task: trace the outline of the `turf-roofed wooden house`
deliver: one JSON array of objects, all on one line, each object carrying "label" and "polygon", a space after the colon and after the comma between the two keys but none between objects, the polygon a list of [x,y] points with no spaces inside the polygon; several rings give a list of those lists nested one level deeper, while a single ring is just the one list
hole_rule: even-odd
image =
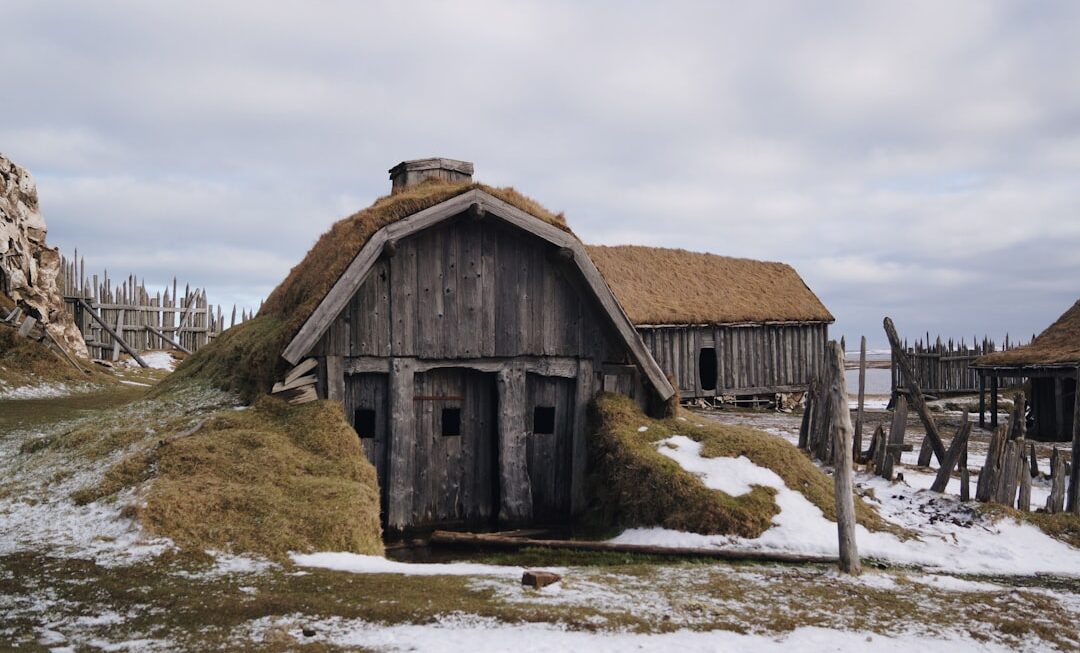
[{"label": "turf-roofed wooden house", "polygon": [[662,369],[675,380],[682,400],[733,396],[738,401],[775,401],[776,394],[806,391],[810,380],[822,374],[828,327],[835,319],[790,265],[672,249],[637,246],[589,246],[589,253]]},{"label": "turf-roofed wooden house", "polygon": [[[646,408],[661,406],[674,392],[586,253],[563,220],[509,189],[495,189],[471,183],[472,164],[444,159],[403,162],[391,169],[393,194],[334,227],[342,241],[363,230],[353,258],[290,341],[282,356],[296,368],[276,389],[288,393],[301,377],[314,380],[313,393],[341,402],[378,474],[385,522],[390,531],[461,525],[498,526],[563,522],[582,509],[584,500],[586,406],[603,387],[624,392]],[[292,274],[298,277],[318,268],[320,259],[339,244],[324,236]],[[385,218],[381,206],[396,206],[393,218]]]},{"label": "turf-roofed wooden house", "polygon": [[996,426],[997,402],[997,391],[1000,379],[1028,379],[1030,384],[1028,437],[1045,441],[1069,441],[1080,437],[1080,425],[1075,424],[1080,406],[1076,396],[1080,369],[1080,301],[1077,302],[1027,345],[986,355],[977,359],[973,365],[978,371],[980,382],[980,421],[984,421],[985,397],[988,378],[990,387],[990,411]]}]

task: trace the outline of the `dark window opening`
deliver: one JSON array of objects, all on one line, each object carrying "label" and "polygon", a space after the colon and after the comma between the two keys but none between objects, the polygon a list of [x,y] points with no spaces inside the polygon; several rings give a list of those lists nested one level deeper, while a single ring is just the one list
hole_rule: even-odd
[{"label": "dark window opening", "polygon": [[368,408],[357,408],[354,412],[354,428],[360,438],[376,438],[376,410]]},{"label": "dark window opening", "polygon": [[700,383],[702,390],[711,391],[715,390],[717,385],[717,360],[715,348],[711,347],[702,347],[699,352],[698,366]]},{"label": "dark window opening", "polygon": [[533,422],[533,432],[536,434],[552,434],[555,430],[555,408],[552,406],[536,406],[534,409]]},{"label": "dark window opening", "polygon": [[443,408],[441,414],[441,432],[442,436],[457,436],[461,435],[461,412],[460,408]]}]

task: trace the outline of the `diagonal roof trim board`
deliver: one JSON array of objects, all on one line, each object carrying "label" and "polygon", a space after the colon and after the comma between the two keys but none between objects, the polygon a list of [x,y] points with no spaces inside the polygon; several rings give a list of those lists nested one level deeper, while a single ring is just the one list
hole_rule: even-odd
[{"label": "diagonal roof trim board", "polygon": [[479,189],[473,189],[380,229],[371,237],[290,342],[281,355],[294,366],[308,353],[362,284],[372,266],[381,254],[386,243],[415,233],[457,215],[476,203],[492,215],[558,246],[570,249],[574,254],[573,261],[635,359],[638,365],[664,400],[674,395],[674,389],[650,354],[619,303],[580,242],[568,233]]}]

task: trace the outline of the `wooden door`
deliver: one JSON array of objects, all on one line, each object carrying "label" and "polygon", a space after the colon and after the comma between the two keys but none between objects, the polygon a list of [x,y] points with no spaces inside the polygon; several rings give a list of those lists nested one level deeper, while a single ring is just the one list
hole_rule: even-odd
[{"label": "wooden door", "polygon": [[527,396],[526,417],[528,426],[527,445],[527,464],[533,502],[533,516],[536,523],[559,523],[567,520],[570,514],[575,380],[529,374],[527,378]]},{"label": "wooden door", "polygon": [[414,492],[412,526],[453,525],[492,525],[497,518],[499,505],[498,482],[496,396],[494,375],[461,368],[439,368],[415,375],[414,398],[416,429]]},{"label": "wooden door", "polygon": [[375,373],[346,375],[343,406],[346,417],[356,431],[366,456],[376,469],[380,491],[380,504],[384,517],[387,504],[388,456],[389,451],[390,423],[388,396],[388,375]]}]

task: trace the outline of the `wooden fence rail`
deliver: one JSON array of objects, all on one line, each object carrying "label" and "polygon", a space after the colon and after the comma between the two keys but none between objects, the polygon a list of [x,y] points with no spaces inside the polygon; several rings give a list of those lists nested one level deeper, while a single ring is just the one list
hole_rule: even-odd
[{"label": "wooden fence rail", "polygon": [[[905,339],[901,348],[907,355],[917,383],[927,395],[940,396],[975,393],[979,391],[979,374],[971,365],[979,357],[995,351],[1013,349],[1021,344],[1010,340],[1007,335],[1001,348],[992,339],[984,338],[969,345],[965,340],[944,340],[940,337],[931,343],[928,333],[925,340],[919,339],[911,346]],[[891,385],[893,397],[903,392],[907,385],[903,371],[894,355],[891,364]]]},{"label": "wooden fence rail", "polygon": [[[117,360],[121,351],[141,351],[176,348],[187,353],[194,352],[211,341],[227,327],[226,313],[220,307],[209,303],[205,289],[178,286],[176,278],[160,292],[150,293],[144,283],[133,275],[119,280],[111,279],[107,273],[86,275],[84,261],[76,252],[72,260],[62,256],[60,280],[67,309],[82,333],[91,358]],[[247,320],[254,315],[243,309],[238,316],[234,305],[228,327]]]}]

